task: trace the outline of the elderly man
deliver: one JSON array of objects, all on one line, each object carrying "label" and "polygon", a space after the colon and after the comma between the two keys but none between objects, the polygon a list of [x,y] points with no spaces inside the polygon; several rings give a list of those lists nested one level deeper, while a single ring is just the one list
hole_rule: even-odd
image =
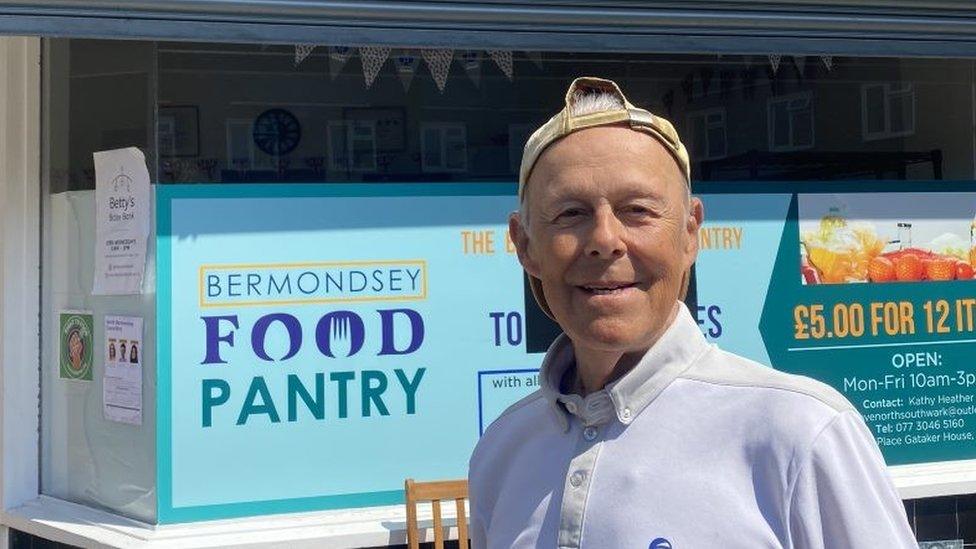
[{"label": "elderly man", "polygon": [[697,256],[697,234],[703,218],[702,202],[690,196],[689,156],[670,123],[630,104],[613,81],[582,77],[571,84],[564,109],[534,133],[526,145],[520,173],[520,211],[510,217],[510,232],[538,303],[565,331],[547,351],[540,374],[542,389],[510,407],[486,431],[470,459],[471,531],[474,548],[550,547],[682,549],[741,548],[915,548],[916,544],[876,444],[856,410],[839,393],[814,380],[779,372],[708,345],[681,299],[687,288],[687,274]]}]

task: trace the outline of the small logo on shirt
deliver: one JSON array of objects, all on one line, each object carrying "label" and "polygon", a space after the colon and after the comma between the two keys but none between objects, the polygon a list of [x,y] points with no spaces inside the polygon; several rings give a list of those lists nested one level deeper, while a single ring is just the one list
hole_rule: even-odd
[{"label": "small logo on shirt", "polygon": [[670,541],[665,538],[656,538],[650,542],[648,549],[672,549],[672,545]]}]

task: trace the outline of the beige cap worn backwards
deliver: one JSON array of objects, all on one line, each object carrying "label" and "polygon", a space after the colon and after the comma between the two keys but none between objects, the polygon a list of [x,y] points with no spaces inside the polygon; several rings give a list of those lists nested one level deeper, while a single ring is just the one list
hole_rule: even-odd
[{"label": "beige cap worn backwards", "polygon": [[[625,97],[616,83],[610,80],[593,77],[579,77],[572,82],[565,96],[565,107],[534,132],[529,138],[524,148],[519,177],[519,200],[524,199],[525,191],[532,169],[544,150],[554,142],[576,131],[591,127],[618,124],[627,124],[634,130],[649,134],[662,144],[675,160],[685,179],[685,184],[690,186],[691,177],[689,155],[672,124],[666,119],[634,106]],[[624,107],[574,116],[573,109],[575,103],[587,95],[609,93],[618,99]],[[539,305],[548,316],[554,317],[545,299],[541,281],[529,275],[530,286]],[[687,285],[687,276],[682,286]]]}]

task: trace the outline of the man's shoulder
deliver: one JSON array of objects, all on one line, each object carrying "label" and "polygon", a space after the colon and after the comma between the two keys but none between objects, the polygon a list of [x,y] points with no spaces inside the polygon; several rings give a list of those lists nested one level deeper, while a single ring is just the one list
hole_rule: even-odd
[{"label": "man's shoulder", "polygon": [[484,458],[487,453],[495,453],[499,447],[515,443],[524,437],[538,432],[540,428],[553,424],[553,419],[550,415],[549,404],[541,392],[537,390],[509,406],[485,429],[474,450],[471,457],[472,464]]},{"label": "man's shoulder", "polygon": [[810,377],[787,373],[733,353],[715,347],[680,376],[682,378],[734,389],[750,390],[762,394],[765,398],[780,401],[785,405],[818,409],[832,416],[838,413],[853,410],[852,404],[841,394],[831,386]]}]

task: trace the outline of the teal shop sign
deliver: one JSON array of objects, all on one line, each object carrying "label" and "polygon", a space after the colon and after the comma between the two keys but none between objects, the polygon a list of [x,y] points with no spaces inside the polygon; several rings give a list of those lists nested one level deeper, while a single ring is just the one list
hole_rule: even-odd
[{"label": "teal shop sign", "polygon": [[[516,208],[514,185],[207,185],[158,187],[159,341],[159,521],[165,523],[319,509],[401,503],[403,478],[453,478],[466,476],[467,459],[478,438],[482,421],[490,422],[504,407],[534,390],[540,356],[524,353],[522,272],[511,249],[506,246],[507,214]],[[520,373],[514,382],[508,377],[513,369]]]},{"label": "teal shop sign", "polygon": [[[536,389],[541,353],[526,354],[525,298],[521,268],[506,242],[507,214],[517,207],[514,184],[417,185],[302,185],[205,185],[157,187],[158,253],[158,518],[161,523],[400,503],[404,477],[437,479],[465,477],[469,454],[481,433],[505,407]],[[976,282],[972,281],[971,234],[976,203],[973,183],[875,182],[831,183],[708,183],[695,186],[705,202],[706,222],[700,233],[695,315],[705,336],[720,346],[782,370],[813,376],[832,385],[860,409],[890,465],[976,458],[976,366]]]}]

